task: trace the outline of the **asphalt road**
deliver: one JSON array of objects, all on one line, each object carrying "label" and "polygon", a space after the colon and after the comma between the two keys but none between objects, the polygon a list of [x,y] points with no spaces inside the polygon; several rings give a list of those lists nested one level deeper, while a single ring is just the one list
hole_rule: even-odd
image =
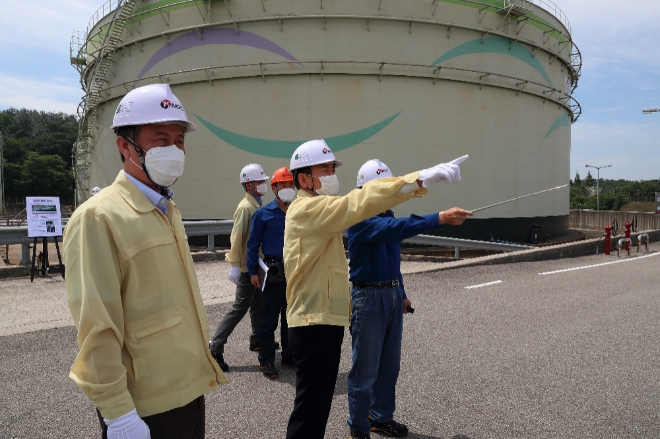
[{"label": "asphalt road", "polygon": [[[411,438],[440,439],[519,438],[660,438],[660,253],[641,254],[648,256],[608,265],[543,275],[539,273],[622,260],[614,257],[595,256],[546,262],[480,267],[407,275],[404,280],[416,313],[405,317],[402,369],[398,387],[396,419],[409,425]],[[93,406],[66,375],[76,353],[74,327],[63,327],[0,337],[0,438],[98,438],[100,430]],[[294,373],[280,368],[280,380],[270,382],[259,373],[255,354],[248,351],[248,322],[244,319],[228,342],[225,357],[231,368],[228,376],[230,383],[207,395],[207,438],[283,438],[294,395]],[[346,383],[350,362],[350,337],[347,332],[333,406],[327,430],[326,438],[348,438]],[[210,325],[214,330],[227,308],[227,303],[207,306]],[[7,284],[0,282],[0,296]]]}]

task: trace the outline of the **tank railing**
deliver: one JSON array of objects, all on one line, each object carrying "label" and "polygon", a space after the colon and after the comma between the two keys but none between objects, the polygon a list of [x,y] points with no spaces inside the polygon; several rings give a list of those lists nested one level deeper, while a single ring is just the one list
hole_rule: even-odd
[{"label": "tank railing", "polygon": [[[550,13],[561,22],[571,35],[572,33],[572,28],[567,17],[559,7],[551,0],[498,0],[502,3],[503,7],[507,7],[511,5],[521,5],[525,6],[532,4],[541,8]],[[487,6],[493,8],[497,8],[494,5],[473,0],[460,0],[464,2],[481,4],[485,7]]]},{"label": "tank railing", "polygon": [[[483,33],[485,29],[476,27],[450,23],[440,21],[394,17],[380,16],[344,15],[304,15],[300,16],[273,16],[242,19],[203,24],[183,27],[145,36],[128,41],[126,43],[111,47],[117,50],[141,43],[150,40],[157,36],[165,37],[173,34],[212,27],[231,25],[238,29],[239,24],[278,20],[282,22],[286,20],[303,19],[318,19],[322,18],[341,19],[362,19],[368,22],[372,20],[395,21],[408,23],[413,22],[421,24],[427,24],[443,26],[450,28],[458,28]],[[571,65],[572,56],[568,57],[568,62],[558,53],[527,39],[519,38],[513,38],[509,35],[505,33],[493,31],[488,31],[489,35],[502,37],[517,42],[521,42],[543,51],[556,58],[560,58],[565,64],[569,66],[572,72],[571,77],[575,88],[577,86],[578,72],[576,68],[581,68],[581,55],[579,65]],[[87,54],[93,56],[101,49],[96,49],[91,51]],[[570,44],[573,48],[578,49],[571,41]]]},{"label": "tank railing", "polygon": [[[463,79],[461,81],[494,87],[502,88],[539,97],[570,109],[572,114],[572,123],[576,122],[581,113],[581,106],[572,96],[564,94],[561,90],[533,81],[508,75],[478,70],[435,65],[404,63],[367,61],[289,61],[254,63],[200,67],[142,77],[136,80],[128,81],[113,85],[98,91],[107,96],[109,91],[118,88],[123,88],[126,92],[136,88],[137,83],[157,79],[162,82],[164,77],[169,81],[169,77],[189,73],[203,72],[207,74],[205,81],[213,82],[208,73],[209,71],[245,67],[260,67],[259,75],[265,82],[265,77],[269,76],[264,67],[279,65],[289,65],[296,66],[300,64],[306,65],[315,64],[320,65],[321,69],[320,74],[343,74],[339,72],[324,72],[323,66],[338,64],[363,65],[371,65],[378,66],[378,71],[371,73],[363,73],[353,72],[349,74],[370,74],[382,76],[398,76],[402,74],[395,72],[388,72],[383,68],[386,66],[415,67],[431,69],[433,73],[423,77],[435,80],[451,80],[451,78],[444,78],[440,76],[441,72],[447,70],[480,74],[480,79],[472,81]],[[488,76],[500,77],[516,81],[517,88],[495,84],[487,83]],[[535,85],[544,89],[541,95],[524,90],[528,84]],[[297,72],[281,73],[277,74],[309,74],[309,71],[298,71]],[[566,95],[561,98],[553,99],[555,94]]]},{"label": "tank railing", "polygon": [[[581,73],[582,61],[581,53],[573,41],[572,36],[572,29],[564,14],[549,0],[517,0],[533,4],[542,8],[546,5],[548,9],[548,12],[555,10],[559,12],[559,16],[555,12],[554,16],[559,19],[569,32],[567,36],[564,31],[556,28],[548,23],[529,16],[524,17],[525,20],[532,20],[550,29],[550,31],[555,32],[564,36],[568,40],[571,47],[570,56],[570,64],[575,72],[573,83],[575,89],[577,86],[577,79]],[[476,0],[460,0],[464,2],[477,4],[484,7],[484,9],[491,8],[495,9],[496,7],[491,4]],[[501,4],[506,5],[506,1],[512,1],[510,0],[498,0],[504,2]],[[566,20],[563,20],[559,17],[562,17]]]},{"label": "tank railing", "polygon": [[85,38],[87,41],[89,33],[98,22],[100,21],[107,15],[114,11],[122,0],[107,0],[92,16],[89,21],[87,27],[85,31]]}]

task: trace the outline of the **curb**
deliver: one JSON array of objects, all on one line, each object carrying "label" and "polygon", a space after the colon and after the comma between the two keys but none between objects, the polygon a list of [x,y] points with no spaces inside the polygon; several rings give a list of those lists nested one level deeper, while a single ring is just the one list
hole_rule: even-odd
[{"label": "curb", "polygon": [[[603,238],[595,238],[576,242],[513,252],[503,254],[491,255],[483,257],[444,263],[435,268],[424,270],[430,272],[435,271],[439,271],[484,265],[490,265],[514,263],[519,262],[530,262],[595,255],[598,248],[598,255],[604,254],[604,242]],[[648,233],[650,243],[656,242],[660,240],[660,230],[636,232],[630,236],[635,239],[640,233]],[[611,246],[611,250],[616,250],[618,241],[622,236],[618,236],[612,239]]]}]

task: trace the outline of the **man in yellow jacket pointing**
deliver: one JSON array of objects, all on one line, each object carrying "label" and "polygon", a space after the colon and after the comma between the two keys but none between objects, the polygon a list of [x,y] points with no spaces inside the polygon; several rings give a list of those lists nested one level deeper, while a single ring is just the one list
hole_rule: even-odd
[{"label": "man in yellow jacket pointing", "polygon": [[348,270],[341,232],[351,226],[408,200],[425,195],[429,183],[461,181],[459,165],[466,157],[404,176],[374,180],[342,197],[336,196],[339,185],[334,169],[342,165],[323,139],[306,142],[298,147],[292,157],[290,165],[299,194],[289,207],[285,224],[284,260],[287,283],[287,318],[289,325],[289,341],[292,353],[298,365],[295,403],[288,425],[286,439],[323,439],[337,376],[345,327],[350,325],[351,303]]}]

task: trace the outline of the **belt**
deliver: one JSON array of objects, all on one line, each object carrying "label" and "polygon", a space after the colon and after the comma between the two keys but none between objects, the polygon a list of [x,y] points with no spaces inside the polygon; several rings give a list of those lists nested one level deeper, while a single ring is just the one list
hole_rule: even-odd
[{"label": "belt", "polygon": [[357,288],[389,288],[396,287],[400,284],[398,279],[394,279],[394,280],[378,282],[363,283],[359,282],[353,282],[353,286]]},{"label": "belt", "polygon": [[274,261],[279,262],[283,262],[283,258],[279,257],[272,256],[268,255],[264,255],[264,262]]}]

